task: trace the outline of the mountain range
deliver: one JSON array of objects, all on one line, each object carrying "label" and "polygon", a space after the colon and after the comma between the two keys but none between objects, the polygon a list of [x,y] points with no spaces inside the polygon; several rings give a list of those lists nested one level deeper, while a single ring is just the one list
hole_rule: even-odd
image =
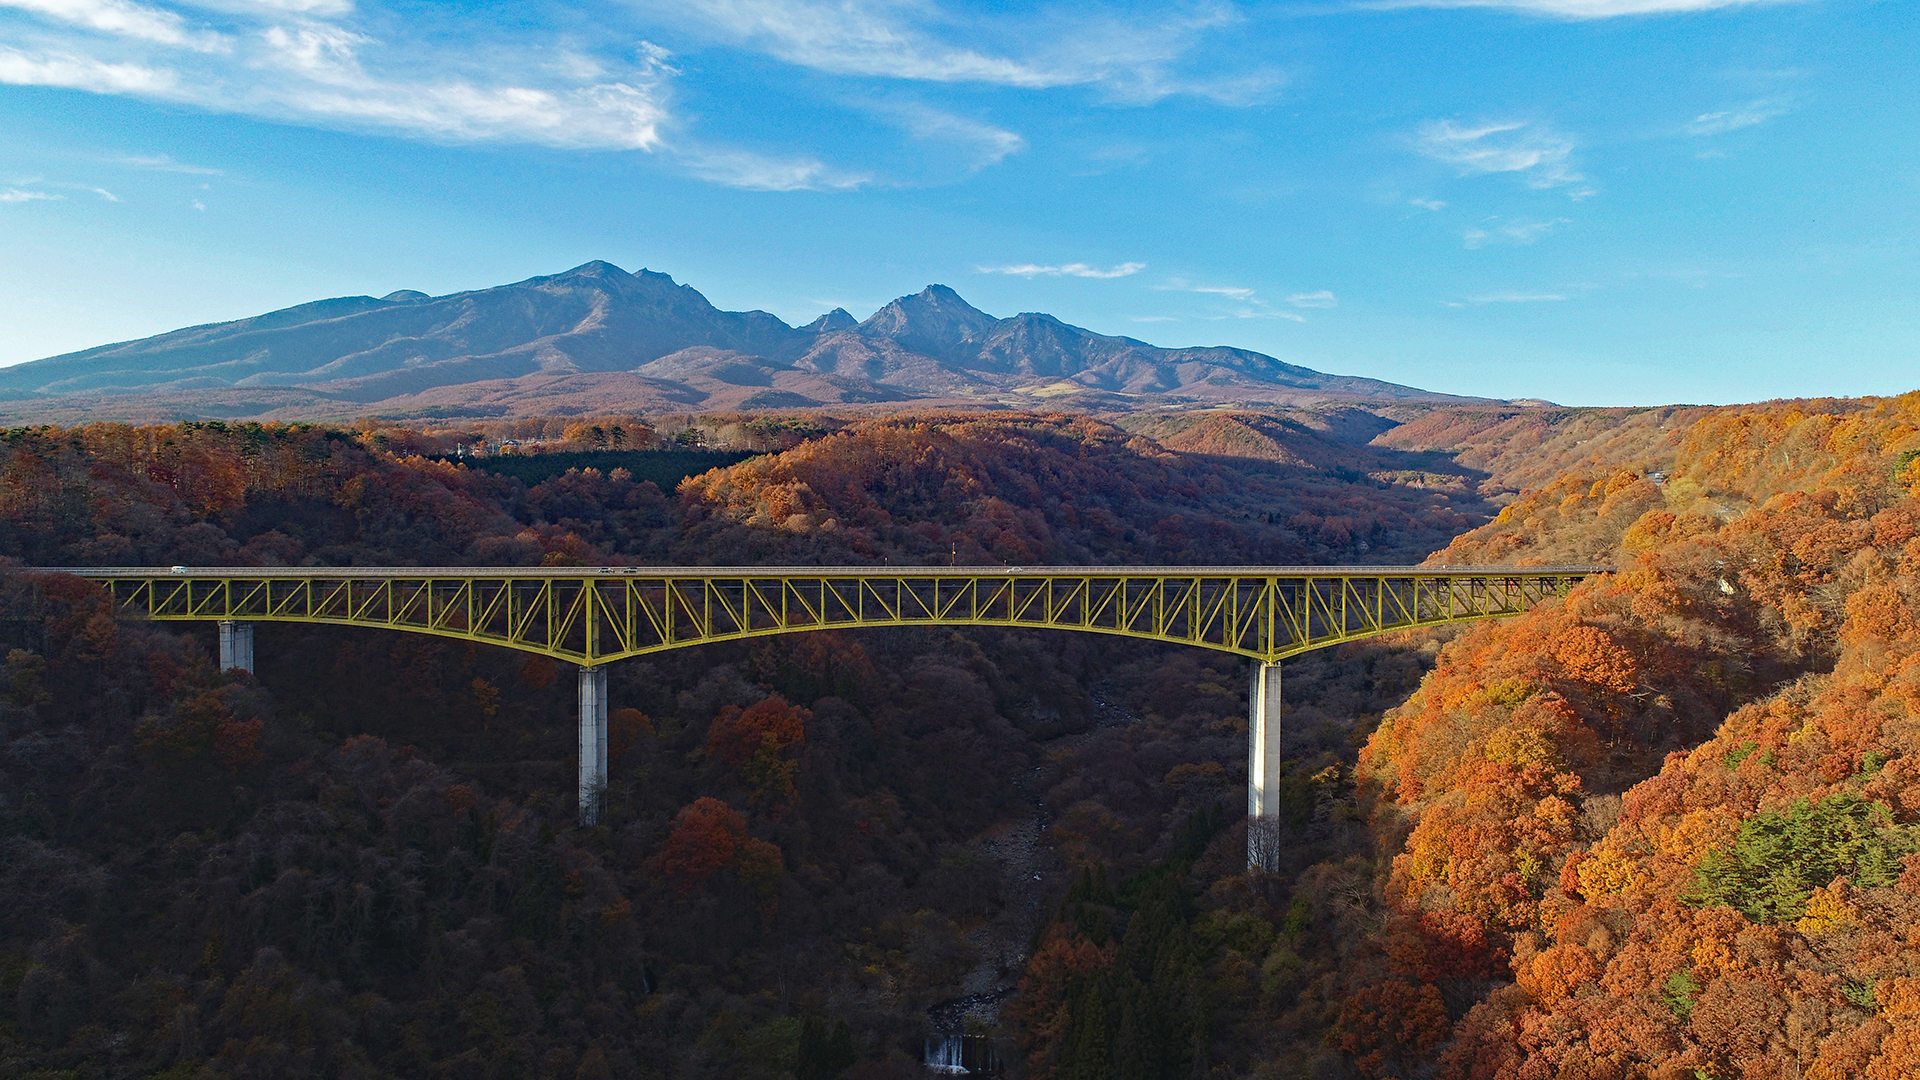
[{"label": "mountain range", "polygon": [[1110,409],[1184,404],[1438,404],[1476,401],[1370,379],[1326,374],[1248,350],[1226,347],[1162,348],[1131,338],[1097,334],[1036,312],[995,319],[941,284],[893,301],[862,322],[840,308],[797,328],[764,311],[726,312],[665,274],[593,261],[560,274],[437,297],[414,291],[321,300],[246,319],[200,326],[0,368],[0,419],[328,418],[341,416],[470,417],[632,410],[699,411],[875,406],[910,401],[932,405],[1041,404]]}]

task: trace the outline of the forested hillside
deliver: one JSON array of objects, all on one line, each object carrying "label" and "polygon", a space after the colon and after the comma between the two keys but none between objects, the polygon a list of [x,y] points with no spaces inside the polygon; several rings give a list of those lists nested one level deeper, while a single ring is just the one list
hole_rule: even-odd
[{"label": "forested hillside", "polygon": [[1201,844],[1208,819],[1192,818],[1185,844],[1118,881],[1090,871],[1055,910],[1015,1006],[1031,1076],[1074,1079],[1106,1076],[1627,1077],[1915,1076],[1920,1058],[1920,786],[1920,542],[1920,394],[1889,401],[1800,402],[1730,409],[1594,414],[1430,417],[1425,431],[1392,431],[1378,441],[1463,447],[1457,458],[1511,476],[1531,467],[1512,440],[1570,466],[1434,556],[1442,564],[1598,561],[1618,569],[1525,616],[1452,635],[1414,693],[1379,719],[1351,771],[1289,749],[1287,859],[1274,877],[1242,877],[1235,850]]},{"label": "forested hillside", "polygon": [[[934,631],[805,636],[677,652],[613,668],[613,781],[605,825],[574,827],[572,671],[537,658],[410,635],[262,623],[257,677],[214,671],[209,628],[116,621],[93,587],[66,576],[5,577],[6,687],[0,723],[0,1073],[39,1076],[914,1076],[933,1003],[1015,984],[1037,920],[1079,864],[1110,863],[1123,875],[1174,848],[1185,814],[1238,804],[1242,666],[1233,658],[1092,637]],[[1098,422],[1054,416],[928,417],[861,423],[664,491],[619,471],[576,470],[535,485],[433,459],[434,439],[402,429],[200,425],[13,430],[0,452],[0,552],[15,565],[573,564],[599,562],[1297,562],[1416,557],[1487,513],[1479,502],[1363,475],[1192,459]],[[1419,652],[1374,650],[1379,677],[1327,662],[1320,696],[1301,686],[1300,751],[1348,750],[1347,718],[1404,697],[1422,668]]]},{"label": "forested hillside", "polygon": [[1579,587],[1565,604],[1469,632],[1448,645],[1418,693],[1384,720],[1361,754],[1360,778],[1379,792],[1374,814],[1382,914],[1423,930],[1418,949],[1380,949],[1371,975],[1349,978],[1355,1000],[1412,1000],[1433,985],[1432,956],[1452,950],[1495,976],[1471,1007],[1437,983],[1448,1014],[1411,1039],[1405,1026],[1348,1024],[1364,1011],[1344,1005],[1338,1031],[1363,1068],[1391,1075],[1394,1061],[1439,1060],[1443,1076],[1912,1076],[1920,1066],[1920,956],[1911,945],[1920,921],[1920,550],[1920,395],[1882,402],[1811,402],[1716,410],[1685,427],[1665,477],[1633,469],[1565,474],[1503,510],[1500,521],[1456,540],[1436,562],[1604,559],[1620,572]]},{"label": "forested hillside", "polygon": [[[908,1077],[961,996],[1014,1075],[1068,1080],[1211,1077],[1910,1076],[1920,1062],[1920,397],[1698,410],[1431,417],[1378,437],[1276,418],[1171,424],[1153,438],[1080,417],[934,415],[862,421],[664,490],[619,471],[573,471],[534,485],[432,459],[433,439],[409,431],[214,425],[13,430],[0,451],[0,554],[17,565],[144,564],[1006,563],[1599,562],[1619,568],[1518,620],[1327,649],[1287,663],[1282,865],[1270,876],[1244,872],[1245,665],[1223,654],[1095,637],[941,630],[807,635],[678,651],[613,667],[613,782],[602,826],[574,826],[572,670],[521,655],[396,633],[262,624],[257,676],[215,672],[208,629],[115,620],[93,587],[61,574],[4,577],[6,673],[0,690],[0,1011],[0,1074],[41,1077]],[[1528,489],[1497,512],[1478,489],[1505,477]]]},{"label": "forested hillside", "polygon": [[[1417,822],[1387,886],[1392,905],[1465,914],[1510,946],[1515,984],[1492,993],[1466,1016],[1443,1060],[1453,1076],[1628,1075],[1660,1068],[1726,1076],[1911,1076],[1920,1065],[1914,1027],[1920,956],[1909,948],[1920,906],[1915,755],[1920,735],[1920,502],[1920,396],[1876,403],[1820,402],[1715,411],[1687,428],[1664,484],[1630,474],[1566,476],[1503,511],[1503,521],[1457,540],[1441,557],[1532,559],[1605,552],[1622,572],[1578,591],[1562,609],[1470,635],[1450,647],[1420,693],[1384,725],[1363,753],[1363,774],[1378,777],[1391,806],[1381,819]],[[1671,750],[1651,778],[1627,788],[1635,754]],[[1527,831],[1493,825],[1493,817],[1531,823]]]}]

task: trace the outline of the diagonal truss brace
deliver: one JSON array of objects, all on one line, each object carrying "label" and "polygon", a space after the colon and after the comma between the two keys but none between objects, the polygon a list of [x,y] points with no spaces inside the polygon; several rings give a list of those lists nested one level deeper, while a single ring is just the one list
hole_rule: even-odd
[{"label": "diagonal truss brace", "polygon": [[921,625],[1026,627],[1100,633],[1202,647],[1272,662],[1308,650],[1406,629],[1515,615],[1567,592],[1575,582],[1603,567],[1065,567],[995,570],[972,568],[557,568],[534,571],[469,568],[232,569],[65,569],[106,586],[123,612],[160,620],[303,622],[377,627],[492,644],[592,666],[627,657],[698,644],[812,630]]}]

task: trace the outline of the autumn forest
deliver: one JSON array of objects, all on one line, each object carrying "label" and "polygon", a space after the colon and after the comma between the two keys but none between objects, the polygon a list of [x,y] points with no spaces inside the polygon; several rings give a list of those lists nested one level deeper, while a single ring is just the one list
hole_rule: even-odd
[{"label": "autumn forest", "polygon": [[0,572],[0,1075],[38,1080],[388,1077],[847,1080],[926,1077],[928,1060],[1029,1080],[1910,1077],[1920,1074],[1920,393],[1902,397],[1643,409],[1446,404],[1081,415],[1008,411],[829,416],[631,415],[489,422],[31,427],[0,432],[0,558],[8,567],[470,565],[1593,564],[1612,568],[1521,617],[1349,643],[1286,661],[1280,855],[1271,873],[1246,869],[1247,662],[1223,653],[1088,635],[971,628],[821,632],[681,649],[612,666],[607,810],[597,826],[577,824],[574,670],[540,657],[411,634],[262,622],[255,672],[220,672],[211,627],[120,618],[96,586],[62,573]]}]

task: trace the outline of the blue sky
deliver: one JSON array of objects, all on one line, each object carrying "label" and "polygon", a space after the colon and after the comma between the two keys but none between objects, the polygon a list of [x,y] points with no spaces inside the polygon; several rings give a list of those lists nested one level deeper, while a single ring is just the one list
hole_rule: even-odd
[{"label": "blue sky", "polygon": [[863,317],[890,298],[941,281],[996,316],[1029,310],[1163,345],[1239,345],[1312,367],[1461,393],[1591,404],[1715,402],[1920,389],[1920,62],[1920,21],[1910,4],[1859,1],[1559,0],[993,5],[924,0],[648,0],[458,4],[349,0],[0,0],[0,338],[1,364],[334,296],[411,288],[439,294],[553,273],[593,258],[668,272],[725,308],[763,308],[797,324],[837,305]]}]

